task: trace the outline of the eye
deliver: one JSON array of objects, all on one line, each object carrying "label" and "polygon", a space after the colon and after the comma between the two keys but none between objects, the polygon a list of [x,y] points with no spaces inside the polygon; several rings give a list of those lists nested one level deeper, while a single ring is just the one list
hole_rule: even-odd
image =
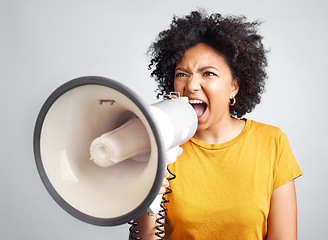
[{"label": "eye", "polygon": [[185,73],[179,72],[178,73],[177,72],[175,76],[176,78],[179,77],[186,77],[187,75]]},{"label": "eye", "polygon": [[206,73],[205,71],[203,75],[206,76],[217,76],[217,74],[215,74],[215,73],[210,71],[206,71]]}]

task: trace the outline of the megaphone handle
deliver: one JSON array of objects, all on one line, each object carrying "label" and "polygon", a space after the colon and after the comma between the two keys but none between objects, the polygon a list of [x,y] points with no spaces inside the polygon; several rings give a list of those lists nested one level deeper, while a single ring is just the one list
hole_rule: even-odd
[{"label": "megaphone handle", "polygon": [[148,208],[147,210],[150,215],[155,215],[159,213],[160,208],[162,200],[163,194],[158,194],[155,198],[151,204]]},{"label": "megaphone handle", "polygon": [[[181,147],[177,146],[170,149],[166,152],[166,169],[168,165],[174,163],[178,157],[179,149]],[[158,194],[155,198],[154,200],[148,208],[148,210],[147,210],[149,214],[158,214],[159,212],[159,211],[163,196],[163,194]]]}]

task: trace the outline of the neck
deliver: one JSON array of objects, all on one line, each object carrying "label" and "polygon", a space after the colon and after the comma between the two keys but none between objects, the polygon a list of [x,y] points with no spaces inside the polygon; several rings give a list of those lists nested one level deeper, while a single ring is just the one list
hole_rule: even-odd
[{"label": "neck", "polygon": [[238,136],[242,131],[245,125],[245,121],[233,118],[229,116],[229,118],[223,119],[219,122],[213,127],[204,129],[199,128],[194,136],[194,138],[200,141],[210,144],[221,144],[229,141]]}]

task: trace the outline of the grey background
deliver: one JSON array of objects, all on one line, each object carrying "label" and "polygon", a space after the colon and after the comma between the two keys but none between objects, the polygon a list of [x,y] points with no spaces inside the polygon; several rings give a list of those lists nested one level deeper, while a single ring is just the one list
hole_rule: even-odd
[{"label": "grey background", "polygon": [[113,227],[97,227],[82,222],[70,216],[54,202],[42,184],[36,169],[34,161],[32,140],[35,121],[41,106],[52,91],[65,82],[74,78],[87,75],[97,75],[112,78],[125,84],[142,97],[147,104],[156,102],[154,90],[156,84],[149,78],[147,49],[159,31],[167,28],[174,13],[180,16],[202,6],[212,12],[216,11],[226,14],[245,14],[250,20],[261,19],[265,21],[261,28],[266,47],[272,50],[268,56],[269,64],[268,71],[269,79],[262,103],[247,118],[278,126],[285,132],[304,175],[296,181],[297,186],[299,239],[326,239],[328,207],[327,202],[328,193],[327,168],[327,108],[326,104],[328,36],[327,2],[318,0],[304,0],[250,1],[232,0],[226,1],[212,0],[156,1],[62,0],[51,1],[37,0],[0,0],[0,77],[1,81],[0,122],[1,129],[0,206],[0,239],[81,239],[127,239],[128,225]]}]

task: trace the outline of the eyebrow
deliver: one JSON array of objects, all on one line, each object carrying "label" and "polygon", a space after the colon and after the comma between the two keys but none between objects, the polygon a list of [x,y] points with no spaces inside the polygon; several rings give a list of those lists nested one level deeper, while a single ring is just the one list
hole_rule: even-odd
[{"label": "eyebrow", "polygon": [[188,72],[186,73],[190,72],[186,69],[181,67],[177,68],[176,67],[175,71],[179,71]]},{"label": "eyebrow", "polygon": [[[220,71],[219,69],[213,66],[206,66],[202,67],[198,69],[197,68],[197,72],[201,72],[209,69],[214,69],[218,71]],[[181,67],[179,67],[175,69],[175,71],[179,71],[178,70],[189,73],[189,70],[185,68]]]}]

